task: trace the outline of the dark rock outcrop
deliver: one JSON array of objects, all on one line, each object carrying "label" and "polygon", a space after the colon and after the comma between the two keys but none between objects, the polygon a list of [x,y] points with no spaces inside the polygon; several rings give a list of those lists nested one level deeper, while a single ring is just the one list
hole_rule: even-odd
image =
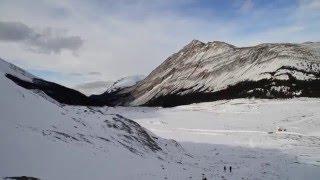
[{"label": "dark rock outcrop", "polygon": [[14,82],[18,85],[27,89],[34,90],[38,90],[42,91],[50,97],[60,103],[70,105],[95,105],[94,101],[91,101],[88,97],[81,93],[77,91],[60,85],[55,83],[36,78],[32,79],[32,82],[26,81],[14,76],[10,74],[6,74],[6,77]]}]

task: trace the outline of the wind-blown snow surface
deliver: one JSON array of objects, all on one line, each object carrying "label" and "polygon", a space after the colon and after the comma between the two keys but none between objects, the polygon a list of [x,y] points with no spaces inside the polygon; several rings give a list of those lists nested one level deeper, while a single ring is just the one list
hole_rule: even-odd
[{"label": "wind-blown snow surface", "polygon": [[[110,108],[109,110],[113,112],[121,112],[126,116],[136,121],[160,136],[166,138],[173,138],[179,141],[185,149],[195,157],[199,158],[202,163],[208,163],[213,168],[213,172],[205,172],[210,179],[221,179],[222,175],[226,179],[319,179],[320,175],[320,99],[304,98],[299,99],[277,100],[265,100],[243,99],[230,100],[196,104],[189,105],[172,108],[154,108],[144,107],[128,108],[122,107]],[[231,165],[233,168],[233,173],[223,173],[222,167]],[[287,129],[279,133],[278,128]]]}]

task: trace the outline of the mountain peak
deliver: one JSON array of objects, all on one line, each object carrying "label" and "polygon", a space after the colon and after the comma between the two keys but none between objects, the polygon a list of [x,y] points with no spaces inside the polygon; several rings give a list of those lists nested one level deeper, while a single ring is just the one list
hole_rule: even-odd
[{"label": "mountain peak", "polygon": [[197,45],[199,44],[203,44],[205,43],[201,41],[196,39],[193,39],[189,44]]},{"label": "mountain peak", "polygon": [[226,50],[235,48],[235,46],[227,43],[226,42],[218,41],[214,41],[205,43],[201,41],[194,39],[183,48],[182,51],[187,51],[191,49],[191,50],[200,48],[205,47],[217,49],[224,49]]},{"label": "mountain peak", "polygon": [[212,41],[214,42],[209,42],[206,44],[218,46],[235,47],[234,45],[226,43],[227,42],[219,41]]},{"label": "mountain peak", "polygon": [[201,47],[205,45],[205,43],[195,39],[193,40],[184,47],[183,50],[192,48],[200,46]]}]

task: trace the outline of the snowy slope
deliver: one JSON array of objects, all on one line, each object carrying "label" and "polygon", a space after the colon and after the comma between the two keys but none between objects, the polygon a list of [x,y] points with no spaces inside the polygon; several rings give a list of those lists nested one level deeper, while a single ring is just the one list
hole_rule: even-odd
[{"label": "snowy slope", "polygon": [[[44,179],[159,179],[167,178],[172,179],[185,179],[194,173],[196,177],[201,175],[202,167],[193,165],[195,160],[182,149],[179,144],[172,140],[167,140],[156,136],[135,122],[117,113],[110,113],[107,107],[93,107],[61,105],[53,100],[49,101],[37,92],[30,91],[18,86],[4,75],[9,71],[6,63],[1,63],[0,74],[0,115],[0,177],[29,176]],[[14,74],[23,79],[27,79],[29,75],[25,76],[20,70]]]},{"label": "snowy slope", "polygon": [[245,97],[282,98],[302,96],[309,97],[320,97],[320,43],[288,44],[261,44],[256,46],[239,48],[223,42],[211,42],[205,43],[194,40],[177,53],[173,54],[142,81],[139,82],[136,86],[128,88],[119,92],[119,100],[114,104],[131,105],[172,106],[182,104],[187,104],[198,102]]},{"label": "snowy slope", "polygon": [[0,72],[3,74],[10,74],[23,80],[25,80],[31,82],[33,78],[38,78],[33,75],[27,72],[19,67],[16,66],[0,58]]}]

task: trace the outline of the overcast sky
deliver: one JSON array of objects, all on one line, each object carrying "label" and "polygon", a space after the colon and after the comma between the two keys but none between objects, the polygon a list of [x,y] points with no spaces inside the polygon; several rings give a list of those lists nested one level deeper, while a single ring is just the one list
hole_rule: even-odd
[{"label": "overcast sky", "polygon": [[21,67],[43,78],[69,86],[73,86],[82,82],[114,80],[126,76],[138,74],[148,74],[171,54],[177,51],[194,38],[205,42],[217,40],[227,42],[239,46],[249,46],[264,42],[293,42],[320,41],[320,0],[183,0],[55,0],[0,0],[0,57]]}]

